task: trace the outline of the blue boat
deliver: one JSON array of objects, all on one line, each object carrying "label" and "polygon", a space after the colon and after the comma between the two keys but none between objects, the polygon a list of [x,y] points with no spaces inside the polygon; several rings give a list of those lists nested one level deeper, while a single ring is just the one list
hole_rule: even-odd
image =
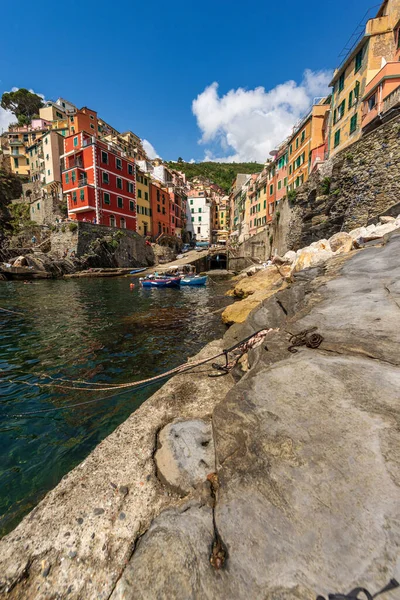
[{"label": "blue boat", "polygon": [[163,287],[161,288],[170,287],[168,288],[175,287],[179,287],[181,281],[180,277],[156,277],[152,278],[144,278],[140,280],[142,287]]},{"label": "blue boat", "polygon": [[195,275],[197,276],[186,276],[182,277],[180,283],[181,285],[192,286],[201,286],[206,284],[207,280],[207,276],[201,276]]},{"label": "blue boat", "polygon": [[148,267],[143,267],[145,268],[139,268],[132,270],[131,270],[129,274],[131,274],[131,275],[139,273],[144,271],[147,270]]}]

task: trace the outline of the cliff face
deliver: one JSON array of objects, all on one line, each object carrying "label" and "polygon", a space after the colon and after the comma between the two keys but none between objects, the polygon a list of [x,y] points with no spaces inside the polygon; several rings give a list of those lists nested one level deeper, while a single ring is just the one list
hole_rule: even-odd
[{"label": "cliff face", "polygon": [[[375,593],[393,577],[400,579],[399,526],[400,486],[400,416],[398,394],[400,383],[400,268],[399,264],[400,236],[397,231],[385,245],[334,257],[325,266],[297,273],[293,283],[262,302],[243,323],[232,326],[221,341],[209,345],[199,356],[209,357],[262,328],[274,328],[260,346],[247,353],[229,375],[212,379],[210,366],[177,376],[152,397],[59,484],[20,525],[0,542],[0,591],[8,598],[109,598],[116,600],[164,598],[312,600],[319,594],[344,593],[359,585]],[[288,352],[290,334],[314,329],[323,338],[319,347],[296,346],[297,353]]]}]

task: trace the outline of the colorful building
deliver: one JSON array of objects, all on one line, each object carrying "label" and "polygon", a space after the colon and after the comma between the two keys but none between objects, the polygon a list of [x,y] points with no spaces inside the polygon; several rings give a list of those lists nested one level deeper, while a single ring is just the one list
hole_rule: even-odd
[{"label": "colorful building", "polygon": [[187,218],[187,230],[191,237],[193,239],[200,242],[210,242],[212,233],[212,214],[211,210],[212,202],[206,190],[193,190],[188,191]]},{"label": "colorful building", "polygon": [[151,224],[152,220],[152,216],[150,196],[150,179],[149,175],[140,170],[136,164],[136,184],[137,206],[137,231],[141,236],[152,236],[152,228]]},{"label": "colorful building", "polygon": [[160,181],[152,179],[150,183],[150,195],[152,224],[152,233],[153,237],[157,237],[163,234],[171,235],[170,219],[171,209],[170,205],[171,205],[168,188],[162,185]]},{"label": "colorful building", "polygon": [[136,231],[137,227],[136,214],[136,186],[135,165],[133,159],[124,157],[114,146],[100,141],[94,136],[85,131],[81,131],[64,139],[64,148],[62,176],[62,184],[64,197],[67,202],[69,218],[83,221],[89,221],[107,226],[125,228]]},{"label": "colorful building", "polygon": [[[370,110],[374,111],[376,106],[376,100],[373,96],[374,88],[367,87],[384,66],[386,62],[395,61],[398,54],[398,45],[399,41],[398,32],[400,13],[400,0],[384,0],[375,18],[368,20],[363,37],[348,55],[343,63],[335,72],[331,84],[333,88],[331,111],[329,146],[329,155],[332,156],[357,140],[361,134],[364,120],[365,128],[377,114],[371,115],[371,119],[367,116]],[[363,105],[363,98],[367,103],[367,110]],[[385,78],[386,90],[390,88]]]},{"label": "colorful building", "polygon": [[9,127],[9,131],[5,135],[7,136],[10,149],[11,170],[15,174],[25,178],[30,176],[31,163],[27,148],[32,146],[50,128],[49,121],[41,119],[34,119],[31,125],[19,126],[17,125]]},{"label": "colorful building", "polygon": [[324,136],[323,132],[325,115],[330,109],[330,97],[321,99],[317,104],[313,105],[309,113],[295,126],[292,134],[288,139],[288,171],[287,178],[288,190],[294,190],[301,185],[306,182],[311,171],[313,152],[318,148],[323,154],[324,150]]}]

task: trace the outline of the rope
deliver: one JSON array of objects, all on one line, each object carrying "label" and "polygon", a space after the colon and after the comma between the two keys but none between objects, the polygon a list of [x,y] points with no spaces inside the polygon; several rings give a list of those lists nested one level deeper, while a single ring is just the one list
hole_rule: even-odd
[{"label": "rope", "polygon": [[[100,386],[103,384],[94,384],[80,380],[62,380],[72,384],[77,383],[78,385],[65,386],[54,383],[46,383],[18,381],[10,379],[4,379],[10,383],[27,385],[33,387],[53,387],[61,389],[92,391],[106,391],[125,390],[118,394],[114,394],[103,398],[90,400],[60,407],[28,412],[15,415],[9,415],[9,418],[21,418],[28,416],[72,408],[101,401],[105,399],[114,397],[124,393],[150,385],[174,375],[189,371],[198,366],[203,365],[225,355],[227,365],[223,369],[224,370],[233,368],[241,356],[246,352],[260,345],[267,334],[277,330],[267,329],[262,329],[239,342],[230,348],[208,358],[189,362],[156,376],[139,381],[120,384],[113,384],[106,387],[79,387],[84,384],[85,386],[94,385]],[[232,363],[228,363],[228,354],[239,351],[239,356],[235,356]],[[214,363],[213,368],[221,369],[220,366]],[[51,376],[43,376],[51,379]]]},{"label": "rope", "polygon": [[[334,593],[328,595],[329,600],[360,600],[359,595],[360,593],[365,595],[368,600],[372,600],[378,596],[386,593],[394,589],[397,589],[400,585],[395,579],[390,579],[389,584],[374,594],[371,594],[366,588],[360,587],[355,588],[347,594]],[[324,597],[319,595],[316,600],[325,600]]]},{"label": "rope", "polygon": [[291,336],[289,341],[290,345],[287,350],[292,353],[297,353],[298,351],[297,347],[306,345],[306,347],[314,349],[318,348],[322,342],[324,338],[320,334],[314,333],[317,329],[317,327],[313,327],[309,329],[302,331],[297,334],[295,334],[288,332]]},{"label": "rope", "polygon": [[0,307],[0,310],[6,312],[13,314],[21,315],[25,314],[23,313],[14,311]]}]

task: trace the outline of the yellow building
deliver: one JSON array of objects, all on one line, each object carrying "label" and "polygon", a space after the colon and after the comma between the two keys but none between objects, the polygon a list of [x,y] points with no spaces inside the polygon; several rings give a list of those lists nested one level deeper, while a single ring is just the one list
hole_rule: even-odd
[{"label": "yellow building", "polygon": [[13,173],[22,177],[28,178],[30,174],[30,161],[27,148],[33,145],[35,141],[41,138],[45,132],[49,130],[49,125],[41,119],[34,119],[30,125],[22,126],[10,126],[9,130],[6,134],[10,148],[10,153],[11,169]]},{"label": "yellow building", "polygon": [[362,100],[367,85],[381,69],[385,61],[392,61],[396,51],[396,27],[400,17],[400,0],[384,0],[375,18],[368,20],[363,37],[335,72],[331,84],[333,91],[330,122],[329,153],[332,156],[358,139],[361,135],[362,115]]},{"label": "yellow building", "polygon": [[311,110],[301,122],[295,126],[293,134],[288,138],[288,165],[287,186],[289,191],[295,189],[304,183],[308,178],[313,160],[313,155],[319,149],[323,150],[324,142],[323,128],[325,115],[330,110],[330,97],[322,99],[318,104],[314,105]]},{"label": "yellow building", "polygon": [[145,236],[152,234],[152,224],[150,198],[150,178],[148,174],[142,171],[136,165],[136,188],[137,210],[137,231],[140,235]]},{"label": "yellow building", "polygon": [[265,227],[267,219],[267,204],[268,188],[270,181],[274,176],[274,172],[272,172],[270,168],[270,163],[268,163],[257,177],[254,183],[255,189],[255,196],[250,189],[250,199],[249,232],[251,236],[261,231]]}]

